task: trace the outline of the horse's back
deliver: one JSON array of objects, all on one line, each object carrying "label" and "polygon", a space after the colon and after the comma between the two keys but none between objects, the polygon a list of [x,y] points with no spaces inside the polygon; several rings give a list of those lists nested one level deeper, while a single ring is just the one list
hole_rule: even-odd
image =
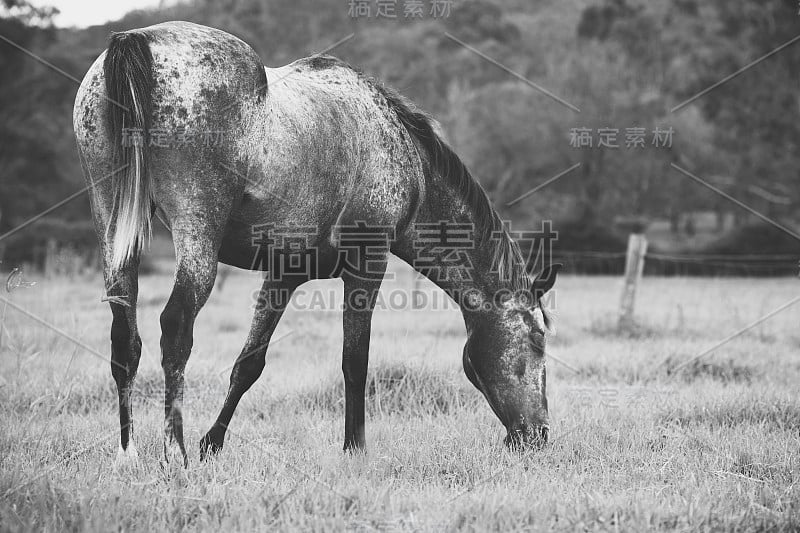
[{"label": "horse's back", "polygon": [[[266,69],[269,87],[268,97],[248,114],[249,125],[242,152],[258,176],[258,184],[246,183],[246,191],[270,209],[261,210],[262,216],[277,216],[285,220],[313,221],[315,225],[350,224],[357,220],[382,225],[400,225],[409,217],[423,186],[423,172],[421,162],[413,141],[377,84],[340,60],[327,56],[311,56],[281,67]],[[275,199],[277,195],[293,199],[290,206]]]}]

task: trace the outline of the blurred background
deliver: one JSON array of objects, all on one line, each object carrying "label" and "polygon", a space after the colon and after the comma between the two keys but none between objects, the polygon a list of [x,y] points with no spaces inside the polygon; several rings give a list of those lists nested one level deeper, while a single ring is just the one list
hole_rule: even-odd
[{"label": "blurred background", "polygon": [[[0,16],[0,236],[84,188],[72,130],[72,106],[79,81],[106,44],[110,33],[180,18],[229,31],[254,47],[267,66],[278,66],[323,50],[353,34],[330,52],[402,92],[439,121],[444,135],[484,187],[503,218],[511,221],[515,229],[540,229],[542,220],[551,220],[558,235],[554,253],[572,273],[621,274],[629,233],[644,232],[649,243],[645,274],[796,276],[800,242],[790,234],[800,232],[800,152],[799,89],[800,45],[792,41],[800,32],[800,8],[796,0],[733,1],[555,0],[354,1],[350,0],[190,0],[179,2],[90,2],[2,0]],[[0,241],[0,270],[21,267],[59,273],[75,273],[97,269],[97,250],[85,193]],[[163,232],[152,246],[155,257],[172,253],[168,237]],[[694,100],[703,91],[786,43],[791,43]],[[59,73],[14,46],[22,47],[66,73]],[[535,83],[558,97],[548,97],[525,80]],[[672,163],[702,179],[704,184],[677,170]],[[520,201],[518,197],[537,187],[541,188]]]}]

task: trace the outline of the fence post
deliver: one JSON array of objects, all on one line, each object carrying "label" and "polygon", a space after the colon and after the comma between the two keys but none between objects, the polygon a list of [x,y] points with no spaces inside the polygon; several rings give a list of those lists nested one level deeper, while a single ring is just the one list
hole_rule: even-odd
[{"label": "fence post", "polygon": [[46,243],[45,248],[45,255],[43,263],[44,272],[46,277],[49,278],[56,275],[59,267],[58,262],[58,246],[56,240],[53,238],[49,238]]},{"label": "fence post", "polygon": [[620,329],[630,329],[634,324],[634,310],[636,294],[639,282],[642,276],[647,246],[647,241],[644,234],[634,233],[629,235],[625,266],[625,276],[620,308],[619,321],[618,325]]}]

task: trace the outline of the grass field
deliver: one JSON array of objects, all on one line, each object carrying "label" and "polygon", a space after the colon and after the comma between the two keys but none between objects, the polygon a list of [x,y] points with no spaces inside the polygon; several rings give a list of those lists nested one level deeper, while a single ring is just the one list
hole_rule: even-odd
[{"label": "grass field", "polygon": [[[187,370],[186,418],[190,468],[161,467],[162,407],[158,317],[171,287],[170,272],[148,275],[141,279],[139,316],[144,346],[135,402],[138,463],[115,468],[118,433],[116,394],[108,363],[11,308],[5,308],[0,367],[0,530],[294,529],[477,530],[800,530],[800,304],[790,307],[677,372],[668,371],[800,294],[797,279],[645,279],[638,300],[639,330],[619,336],[613,327],[622,282],[617,278],[561,276],[555,290],[557,334],[549,339],[549,351],[570,367],[548,360],[551,442],[544,450],[518,455],[502,446],[503,428],[459,368],[465,335],[460,313],[453,309],[377,310],[373,328],[367,426],[368,454],[350,456],[342,453],[343,397],[340,368],[341,314],[331,309],[291,309],[278,327],[263,377],[243,399],[221,454],[209,463],[199,463],[198,442],[221,408],[229,372],[249,327],[251,293],[260,286],[258,275],[236,272],[216,291],[198,319],[194,351]],[[104,354],[109,353],[110,311],[100,300],[103,282],[96,276],[83,279],[46,279],[3,296]],[[410,288],[410,272],[401,269],[385,290]],[[339,282],[321,282],[305,287],[339,288]]]}]

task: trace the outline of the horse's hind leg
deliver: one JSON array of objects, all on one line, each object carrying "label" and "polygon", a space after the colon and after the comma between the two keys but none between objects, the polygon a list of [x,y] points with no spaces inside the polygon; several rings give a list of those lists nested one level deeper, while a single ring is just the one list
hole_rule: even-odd
[{"label": "horse's hind leg", "polygon": [[241,398],[259,377],[265,366],[265,357],[271,337],[298,284],[287,280],[272,280],[268,278],[263,283],[255,309],[250,332],[246,342],[231,372],[229,389],[222,409],[214,424],[200,442],[201,461],[205,459],[209,453],[215,453],[221,450],[229,423]]},{"label": "horse's hind leg", "polygon": [[109,268],[105,268],[106,294],[110,304],[113,316],[111,331],[111,343],[112,347],[111,366],[112,375],[116,383],[118,393],[120,428],[120,447],[118,453],[118,461],[137,458],[137,452],[133,442],[133,418],[131,400],[131,395],[140,359],[142,345],[137,326],[136,312],[138,288],[138,257],[130,260],[124,268],[112,273]]},{"label": "horse's hind leg", "polygon": [[161,341],[162,357],[161,363],[165,378],[165,436],[164,451],[166,460],[179,453],[185,466],[189,466],[184,442],[182,408],[184,393],[184,372],[193,344],[193,328],[196,317],[208,298],[214,285],[217,267],[218,242],[221,235],[221,228],[213,228],[201,220],[173,222],[172,228],[176,254],[176,267],[174,287],[160,318],[162,333]]},{"label": "horse's hind leg", "polygon": [[[90,196],[96,230],[100,244],[106,295],[104,299],[108,301],[112,312],[111,339],[111,371],[117,387],[120,428],[120,440],[117,461],[121,462],[137,458],[137,453],[133,438],[133,418],[131,398],[140,359],[142,345],[137,325],[138,274],[139,256],[135,253],[123,267],[112,268],[111,243],[107,237],[109,227],[114,228],[109,216],[113,211],[113,199],[112,180],[107,178],[116,174],[111,162],[105,157],[106,148],[101,140],[95,139],[89,147],[81,146],[82,166],[87,184],[90,188]],[[106,179],[97,179],[97,176],[106,176]]]}]

